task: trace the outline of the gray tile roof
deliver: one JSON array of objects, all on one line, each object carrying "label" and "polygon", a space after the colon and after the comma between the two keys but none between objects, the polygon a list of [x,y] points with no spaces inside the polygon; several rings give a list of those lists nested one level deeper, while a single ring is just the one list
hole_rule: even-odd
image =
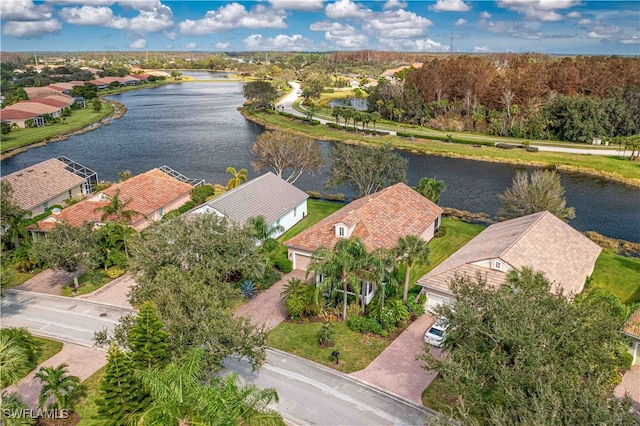
[{"label": "gray tile roof", "polygon": [[[530,266],[533,270],[544,272],[550,281],[562,287],[564,294],[576,294],[582,291],[585,279],[592,271],[595,263],[602,249],[578,231],[549,212],[541,212],[491,225],[443,262],[416,282],[423,286],[448,291],[448,285],[455,272],[470,274],[471,270],[483,270],[489,273],[490,269],[469,264],[489,259],[500,259],[518,270]],[[494,274],[506,274],[495,271],[490,273],[490,283],[495,284],[499,277]]]},{"label": "gray tile roof", "polygon": [[189,213],[199,213],[207,210],[207,206],[214,209],[223,214],[232,222],[243,225],[248,218],[262,215],[271,226],[279,219],[309,197],[306,193],[272,173],[268,172],[233,189],[200,206],[194,208]]}]

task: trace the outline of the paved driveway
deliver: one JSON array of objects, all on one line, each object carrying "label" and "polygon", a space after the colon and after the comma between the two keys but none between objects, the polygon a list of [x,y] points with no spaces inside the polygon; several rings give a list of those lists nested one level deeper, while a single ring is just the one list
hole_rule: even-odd
[{"label": "paved driveway", "polygon": [[65,284],[73,280],[74,274],[60,270],[46,269],[24,283],[13,288],[17,290],[28,291],[46,294],[59,295],[62,288]]},{"label": "paved driveway", "polygon": [[626,373],[623,377],[621,383],[615,388],[615,395],[618,397],[623,397],[625,393],[628,393],[633,402],[633,412],[640,420],[640,365],[633,365]]},{"label": "paved driveway", "polygon": [[[416,360],[416,356],[424,354],[424,348],[423,337],[426,330],[436,319],[428,313],[415,321],[402,333],[371,363],[364,369],[350,374],[360,379],[406,398],[418,404],[422,404],[421,393],[438,374],[434,371],[428,371],[423,368],[424,361]],[[441,349],[432,348],[432,353],[437,356],[441,354]]]},{"label": "paved driveway", "polygon": [[93,292],[85,295],[77,296],[76,299],[87,300],[125,308],[131,309],[132,307],[128,300],[128,295],[131,287],[135,285],[135,281],[129,272],[125,273],[125,274]]}]

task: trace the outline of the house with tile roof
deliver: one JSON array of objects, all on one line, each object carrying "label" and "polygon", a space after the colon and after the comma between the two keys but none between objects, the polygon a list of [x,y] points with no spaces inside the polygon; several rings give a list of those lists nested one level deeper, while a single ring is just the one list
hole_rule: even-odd
[{"label": "house with tile roof", "polygon": [[266,221],[270,228],[278,225],[282,226],[283,231],[276,234],[274,239],[285,232],[301,220],[307,215],[307,204],[308,194],[271,172],[268,172],[237,187],[191,210],[188,214],[197,214],[208,213],[226,217],[230,222],[243,226],[250,217],[264,216]]},{"label": "house with tile roof", "polygon": [[97,173],[64,157],[56,159],[50,159],[2,177],[1,179],[10,183],[13,190],[13,201],[23,209],[31,211],[33,216],[43,213],[52,205],[62,205],[66,199],[88,194],[93,191],[93,183],[97,181]]},{"label": "house with tile roof", "polygon": [[[192,186],[173,177],[157,169],[152,169],[105,189],[86,199],[54,213],[50,216],[38,222],[33,231],[47,232],[53,229],[57,223],[65,222],[73,226],[78,226],[88,222],[98,225],[103,222],[102,213],[99,209],[109,203],[109,199],[118,193],[118,197],[126,204],[127,210],[133,210],[140,213],[132,218],[127,224],[137,230],[143,229],[152,222],[160,220],[165,214],[180,207],[190,200]],[[106,220],[116,220],[112,216]]]},{"label": "house with tile roof", "polygon": [[[284,243],[288,250],[289,259],[293,261],[293,269],[307,270],[313,252],[322,247],[332,248],[338,241],[352,237],[360,238],[369,252],[379,248],[394,248],[399,237],[415,235],[428,242],[433,238],[441,220],[442,209],[404,183],[397,183],[378,192],[355,200],[331,215]],[[362,286],[364,302],[368,304],[375,293],[375,288],[370,282]]]},{"label": "house with tile roof", "polygon": [[628,319],[622,327],[621,332],[628,338],[629,346],[629,351],[633,357],[632,365],[640,365],[640,306]]},{"label": "house with tile roof", "polygon": [[543,272],[553,285],[554,290],[560,290],[568,297],[572,297],[582,291],[587,277],[592,274],[597,259],[602,249],[581,233],[548,211],[545,211],[491,225],[443,262],[418,280],[417,284],[423,287],[421,292],[427,295],[427,308],[431,309],[440,304],[452,301],[454,296],[449,287],[449,283],[455,278],[456,274],[469,276],[473,278],[479,275],[490,285],[498,287],[504,284],[507,276],[513,270],[519,271],[526,267]]}]

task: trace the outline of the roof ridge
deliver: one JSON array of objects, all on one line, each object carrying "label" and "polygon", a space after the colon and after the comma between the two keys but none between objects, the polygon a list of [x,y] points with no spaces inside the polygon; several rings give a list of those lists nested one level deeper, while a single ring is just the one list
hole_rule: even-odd
[{"label": "roof ridge", "polygon": [[273,172],[269,171],[264,174],[259,176],[233,188],[208,201],[203,204],[213,207],[212,204],[217,201],[222,200],[226,198],[232,194],[240,188],[245,188],[253,183],[270,174],[276,176]]},{"label": "roof ridge", "polygon": [[545,210],[544,211],[521,217],[525,217],[541,213],[539,217],[533,222],[508,246],[504,250],[499,253],[499,257],[501,258],[518,242],[527,234],[531,231],[531,230],[542,218],[546,216],[546,214],[551,214],[549,211]]}]

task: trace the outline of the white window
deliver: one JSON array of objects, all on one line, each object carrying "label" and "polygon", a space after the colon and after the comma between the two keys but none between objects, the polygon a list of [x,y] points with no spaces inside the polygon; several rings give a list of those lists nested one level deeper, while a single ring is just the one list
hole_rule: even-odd
[{"label": "white window", "polygon": [[344,227],[339,227],[338,229],[338,233],[340,237],[344,237],[345,235],[345,231]]},{"label": "white window", "polygon": [[440,224],[440,217],[438,216],[435,221],[434,225],[434,229],[437,230],[439,228]]},{"label": "white window", "polygon": [[296,217],[297,211],[297,207],[298,206],[294,207],[293,212],[293,216]]},{"label": "white window", "polygon": [[501,270],[502,266],[502,265],[501,261],[495,260],[493,263],[493,269],[500,270]]},{"label": "white window", "polygon": [[159,216],[159,218],[162,218],[164,215],[163,207],[160,207],[158,212]]}]

